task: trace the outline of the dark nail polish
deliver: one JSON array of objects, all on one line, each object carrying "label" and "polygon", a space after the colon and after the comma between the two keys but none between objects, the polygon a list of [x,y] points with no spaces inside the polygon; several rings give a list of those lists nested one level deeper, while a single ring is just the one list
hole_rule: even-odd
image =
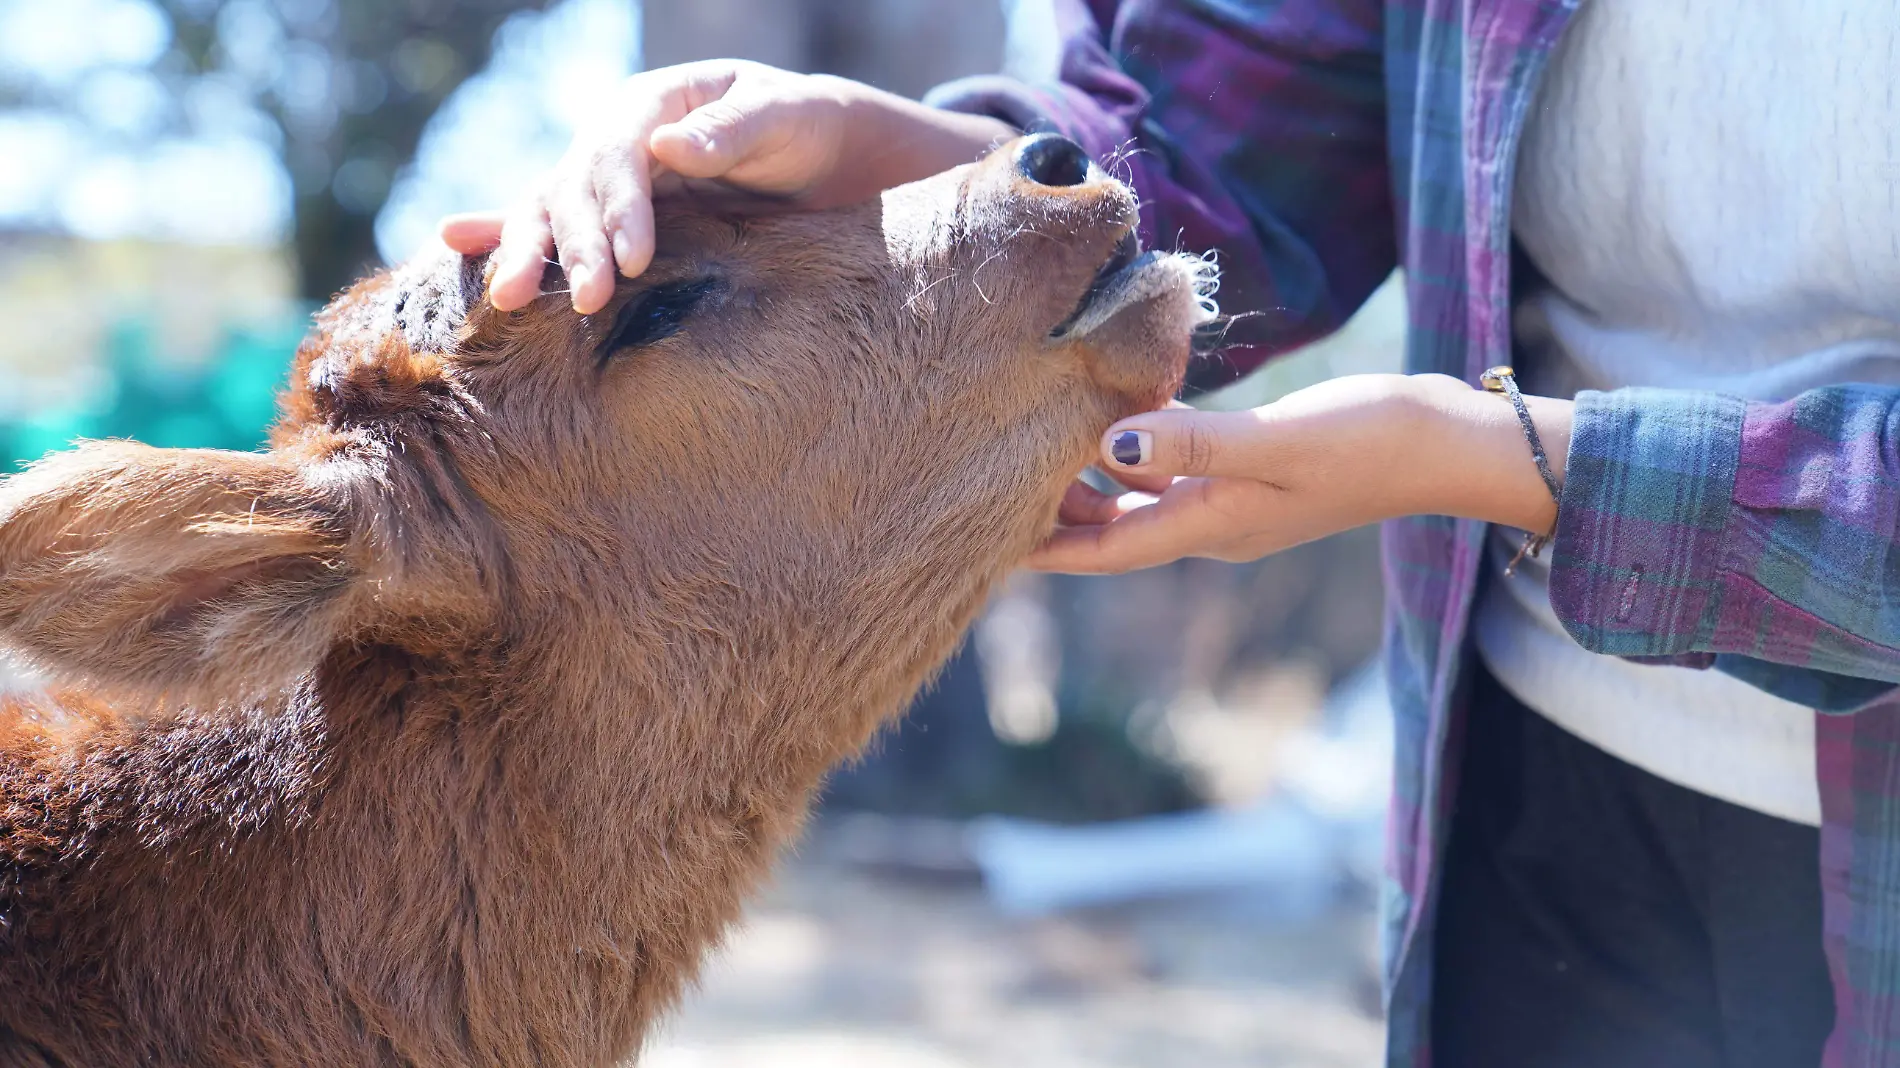
[{"label": "dark nail polish", "polygon": [[1125,431],[1116,435],[1111,444],[1111,454],[1116,462],[1125,466],[1139,466],[1144,460],[1139,432],[1133,431]]}]

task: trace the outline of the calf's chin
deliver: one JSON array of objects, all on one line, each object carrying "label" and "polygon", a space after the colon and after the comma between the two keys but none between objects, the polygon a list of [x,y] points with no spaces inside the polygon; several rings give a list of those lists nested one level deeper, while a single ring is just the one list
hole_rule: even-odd
[{"label": "calf's chin", "polygon": [[992,585],[1050,530],[1060,495],[1111,420],[1159,404],[1175,390],[1205,298],[1199,261],[1126,257],[1134,195],[1092,166],[1050,186],[1011,144],[981,162],[840,211],[763,219],[669,212],[654,267],[594,316],[567,311],[557,271],[531,307],[501,314],[481,300],[485,264],[442,254],[362,283],[326,308],[297,359],[269,450],[249,455],[102,442],[52,456],[0,486],[0,643],[48,684],[0,707],[0,1064],[612,1064],[633,1051],[793,833],[823,772],[861,747],[944,659]]}]

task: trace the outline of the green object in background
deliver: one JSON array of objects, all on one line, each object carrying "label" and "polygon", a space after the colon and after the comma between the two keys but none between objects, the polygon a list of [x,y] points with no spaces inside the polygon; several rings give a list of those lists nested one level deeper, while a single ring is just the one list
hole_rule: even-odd
[{"label": "green object in background", "polygon": [[67,448],[77,438],[129,438],[160,447],[199,447],[250,450],[262,445],[276,414],[276,398],[309,321],[299,314],[278,322],[229,328],[209,358],[188,363],[167,357],[159,349],[150,323],[136,317],[121,322],[109,335],[101,361],[108,372],[108,385],[75,405],[38,412],[13,422],[0,421],[0,469],[11,470],[50,451]]},{"label": "green object in background", "polygon": [[0,440],[8,446],[9,470],[23,461],[37,458],[50,451],[63,448],[76,437],[87,436],[87,422],[81,413],[76,411],[57,411],[44,414],[8,428],[8,432]]},{"label": "green object in background", "polygon": [[305,334],[307,322],[300,318],[293,322],[267,331],[255,330],[234,333],[215,364],[207,385],[208,396],[229,426],[259,428],[259,436],[276,419],[276,395],[283,384],[296,349]]}]

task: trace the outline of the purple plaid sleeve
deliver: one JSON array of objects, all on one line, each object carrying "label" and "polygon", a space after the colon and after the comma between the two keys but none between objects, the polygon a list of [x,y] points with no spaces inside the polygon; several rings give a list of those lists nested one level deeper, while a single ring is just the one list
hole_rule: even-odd
[{"label": "purple plaid sleeve", "polygon": [[1234,316],[1221,359],[1196,366],[1190,386],[1207,389],[1243,375],[1271,356],[1327,334],[1341,325],[1396,266],[1395,225],[1386,146],[1382,5],[1364,0],[1298,0],[1210,3],[1205,0],[1056,0],[1063,51],[1060,83],[1034,86],[999,77],[972,78],[942,87],[927,99],[938,106],[989,114],[1025,129],[1059,129],[1133,184],[1143,200],[1143,239],[1150,245],[1218,252],[1223,263],[1221,309]]},{"label": "purple plaid sleeve", "polygon": [[[1714,656],[1796,667],[1853,680],[1900,681],[1900,431],[1900,391],[1882,387],[1841,386],[1813,390],[1783,404],[1755,404],[1707,393],[1635,390],[1579,395],[1552,576],[1551,603],[1584,647],[1613,655],[1708,662]],[[1884,692],[1885,686],[1816,686],[1811,677],[1790,676],[1802,689],[1783,695],[1819,707],[1844,711]],[[1735,672],[1771,689],[1775,678],[1743,667]]]}]

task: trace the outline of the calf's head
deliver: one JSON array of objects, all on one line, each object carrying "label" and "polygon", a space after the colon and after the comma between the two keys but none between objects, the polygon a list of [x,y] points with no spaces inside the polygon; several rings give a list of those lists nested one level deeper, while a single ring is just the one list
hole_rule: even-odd
[{"label": "calf's head", "polygon": [[596,315],[573,315],[552,269],[539,302],[502,314],[481,300],[484,263],[442,254],[365,282],[325,309],[299,356],[270,450],[256,455],[101,443],[49,458],[0,489],[0,641],[52,676],[109,690],[223,701],[287,684],[339,643],[385,643],[428,654],[499,641],[561,647],[580,658],[654,658],[653,640],[677,646],[685,633],[745,654],[804,633],[814,655],[872,646],[915,682],[979,603],[984,587],[1049,530],[1059,496],[1109,421],[1163,403],[1177,387],[1211,282],[1200,259],[1137,250],[1135,197],[1062,139],[1044,135],[1004,146],[985,160],[838,211],[741,219],[663,209],[657,260]]}]

